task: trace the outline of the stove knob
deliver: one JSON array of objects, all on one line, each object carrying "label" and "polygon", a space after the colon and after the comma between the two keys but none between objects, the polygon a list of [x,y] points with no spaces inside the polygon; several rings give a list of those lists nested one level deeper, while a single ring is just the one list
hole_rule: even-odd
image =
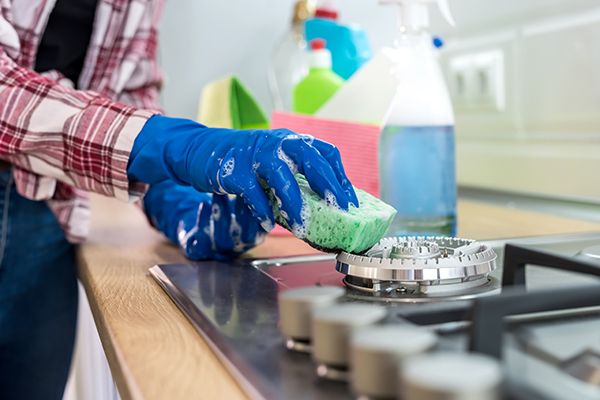
[{"label": "stove knob", "polygon": [[280,321],[282,334],[288,338],[286,345],[290,349],[302,351],[308,351],[311,331],[311,321],[312,311],[317,308],[333,304],[337,300],[341,298],[346,293],[342,287],[312,286],[292,289],[280,293],[279,298]]},{"label": "stove knob", "polygon": [[431,332],[416,328],[398,325],[386,325],[358,329],[353,333],[351,341],[351,360],[353,388],[358,394],[383,398],[395,398],[398,391],[397,379],[399,372],[400,361],[407,357],[427,351],[433,348],[437,342],[437,336]]},{"label": "stove knob", "polygon": [[456,400],[500,400],[501,398],[503,376],[500,364],[496,359],[481,354],[465,353],[453,353],[445,352],[421,355],[408,359],[401,364],[400,379],[400,391],[402,400],[420,400],[424,399],[433,400],[451,399]]},{"label": "stove knob", "polygon": [[385,319],[387,312],[385,308],[373,305],[357,304],[341,304],[315,310],[313,314],[312,325],[313,359],[318,363],[317,372],[319,376],[337,380],[347,380],[347,366],[349,362],[349,341],[352,331],[359,327],[375,324]]}]

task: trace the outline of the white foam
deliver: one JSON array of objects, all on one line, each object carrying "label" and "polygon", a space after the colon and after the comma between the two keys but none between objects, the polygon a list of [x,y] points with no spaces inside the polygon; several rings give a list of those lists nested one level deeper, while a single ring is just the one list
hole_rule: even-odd
[{"label": "white foam", "polygon": [[342,211],[341,207],[338,204],[337,199],[334,194],[330,191],[326,189],[324,192],[325,199],[323,200],[327,206],[331,207],[339,211]]},{"label": "white foam", "polygon": [[304,200],[300,212],[301,224],[295,222],[291,227],[292,232],[297,238],[302,239],[306,238],[307,233],[309,225],[310,217],[310,209]]},{"label": "white foam", "polygon": [[242,233],[242,229],[238,222],[237,222],[235,214],[231,214],[230,232],[230,236],[234,243],[233,251],[239,253],[245,251],[245,243],[243,242],[241,237]]},{"label": "white foam", "polygon": [[267,233],[263,232],[257,232],[257,234],[255,238],[254,245],[259,245],[264,242],[267,236]]},{"label": "white foam", "polygon": [[215,231],[215,227],[213,218],[211,217],[210,222],[209,220],[209,225],[204,228],[204,231],[209,237],[211,241],[211,250],[216,253],[216,244],[214,235]]},{"label": "white foam", "polygon": [[231,175],[233,172],[235,165],[235,161],[233,157],[232,157],[223,164],[221,168],[221,177],[224,178]]},{"label": "white foam", "polygon": [[274,225],[272,221],[270,219],[266,219],[266,220],[260,222],[260,223],[262,227],[266,232],[270,232],[274,229]]},{"label": "white foam", "polygon": [[278,197],[276,193],[276,189],[275,188],[271,188],[272,193],[275,198],[277,202],[278,208],[279,209],[281,210],[282,206],[282,202],[280,198]]},{"label": "white foam", "polygon": [[[186,229],[185,224],[183,220],[180,220],[177,229],[177,237],[180,247],[187,253],[189,239],[198,232],[198,226],[196,223],[193,228],[188,231]],[[192,245],[195,245],[197,241],[195,239]]]},{"label": "white foam", "polygon": [[260,162],[257,162],[255,161],[252,166],[253,172],[256,174],[257,169],[260,167]]},{"label": "white foam", "polygon": [[289,157],[285,153],[282,148],[283,141],[293,137],[290,136],[282,140],[279,145],[277,152],[278,158],[287,164],[289,168],[293,175],[296,175],[298,172],[298,167],[294,161]]},{"label": "white foam", "polygon": [[285,213],[285,211],[281,209],[279,210],[281,215],[284,219],[289,221],[289,217],[287,213],[286,211]]}]

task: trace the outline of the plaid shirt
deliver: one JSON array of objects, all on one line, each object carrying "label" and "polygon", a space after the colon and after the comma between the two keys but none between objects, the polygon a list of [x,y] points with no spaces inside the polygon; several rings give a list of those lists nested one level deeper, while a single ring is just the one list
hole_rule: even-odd
[{"label": "plaid shirt", "polygon": [[79,242],[85,239],[88,232],[89,209],[87,192],[94,192],[128,201],[135,201],[146,191],[146,185],[128,180],[126,170],[133,142],[148,118],[159,112],[158,91],[163,77],[156,63],[157,27],[164,0],[99,0],[91,40],[78,84],[82,90],[73,90],[74,84],[55,70],[40,74],[32,71],[39,42],[55,0],[0,0],[0,158],[13,164],[16,188],[21,195],[32,200],[46,200],[62,226],[66,236],[72,242]]}]

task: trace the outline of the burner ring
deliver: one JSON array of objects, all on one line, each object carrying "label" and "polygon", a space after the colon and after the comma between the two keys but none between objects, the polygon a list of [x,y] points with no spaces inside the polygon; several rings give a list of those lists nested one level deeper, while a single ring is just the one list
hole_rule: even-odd
[{"label": "burner ring", "polygon": [[[490,246],[467,239],[439,237],[400,237],[396,238],[385,238],[367,252],[366,256],[361,256],[343,252],[336,257],[336,271],[355,277],[382,281],[419,282],[429,281],[434,282],[448,280],[467,280],[477,276],[486,275],[496,269],[496,255]],[[439,251],[434,255],[432,251],[423,251],[424,247],[432,250],[437,247]],[[415,251],[405,250],[411,248],[420,250]]]}]

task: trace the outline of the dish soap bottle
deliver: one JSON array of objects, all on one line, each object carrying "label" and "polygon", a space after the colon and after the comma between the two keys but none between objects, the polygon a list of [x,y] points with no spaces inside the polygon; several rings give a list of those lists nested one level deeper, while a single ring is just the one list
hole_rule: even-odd
[{"label": "dish soap bottle", "polygon": [[320,0],[317,4],[316,10],[314,18],[309,18],[305,23],[305,29],[306,37],[309,42],[316,38],[321,38],[325,40],[327,44],[327,49],[332,53],[332,67],[333,71],[345,80],[349,79],[362,65],[372,58],[373,54],[365,30],[359,25],[355,23],[345,24],[338,22],[338,10],[337,1],[333,0]]},{"label": "dish soap bottle", "polygon": [[294,90],[293,112],[308,114],[312,115],[343,85],[344,80],[332,71],[331,53],[325,47],[325,41],[322,39],[314,39],[310,42],[311,46],[311,50],[309,54],[309,60],[310,70],[308,75],[298,84]]},{"label": "dish soap bottle", "polygon": [[[395,42],[398,60],[391,72],[395,75],[398,85],[396,95],[385,117],[379,143],[380,198],[399,211],[387,232],[389,236],[456,236],[456,196],[454,118],[450,97],[427,28],[429,24],[427,4],[436,0],[379,0],[381,4],[396,4],[400,5],[399,18],[399,32]],[[449,11],[447,0],[437,0],[439,8],[450,25],[455,26]]]},{"label": "dish soap bottle", "polygon": [[304,32],[304,22],[309,18],[314,17],[316,6],[316,0],[302,0],[295,3],[294,12],[291,29],[276,43],[270,58],[267,71],[269,85],[274,103],[274,108],[279,111],[292,111],[292,105],[293,89],[308,73],[309,69],[307,57],[307,43]]}]

